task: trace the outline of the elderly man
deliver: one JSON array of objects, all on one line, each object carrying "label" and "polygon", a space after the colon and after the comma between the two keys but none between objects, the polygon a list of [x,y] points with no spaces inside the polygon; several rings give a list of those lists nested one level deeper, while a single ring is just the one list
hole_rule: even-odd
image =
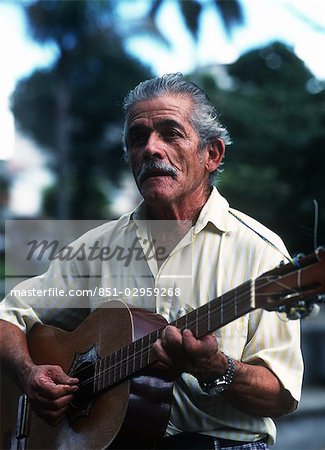
[{"label": "elderly man", "polygon": [[[155,257],[127,267],[103,260],[88,262],[92,272],[102,276],[82,282],[94,289],[94,282],[103,289],[115,282],[121,292],[128,283],[130,290],[141,283],[146,288],[155,288],[155,294],[145,300],[141,297],[132,297],[132,304],[156,311],[171,321],[278,265],[288,255],[281,240],[273,233],[251,218],[231,208],[211,182],[224,157],[225,147],[230,141],[227,131],[220,123],[216,111],[202,90],[177,73],[142,82],[126,98],[124,104],[126,115],[124,134],[124,146],[137,186],[144,200],[136,210],[109,224],[91,231],[77,242],[95,242],[100,246],[131,246],[134,238],[138,238],[142,219],[161,226],[149,225],[154,239]],[[153,346],[155,354],[162,366],[180,375],[174,387],[173,404],[168,428],[158,448],[200,448],[266,449],[275,441],[275,427],[272,419],[294,410],[299,402],[302,376],[302,361],[299,344],[299,323],[287,321],[275,313],[256,310],[237,319],[213,333],[199,339],[188,329],[181,330],[174,326],[168,325]],[[77,389],[78,379],[70,377],[57,366],[35,365],[29,355],[25,335],[35,323],[43,319],[21,299],[8,296],[4,302],[1,326],[1,355],[31,400],[35,411],[50,423],[55,424],[61,420]],[[73,285],[75,272],[82,272],[80,261],[63,269],[57,260],[45,275],[27,281],[38,286],[48,285],[50,280],[65,272],[63,283]],[[178,224],[172,233],[164,225],[165,221]],[[162,288],[174,290],[167,296],[163,295]],[[158,257],[159,245],[163,245],[165,251]],[[95,305],[93,297],[89,302],[92,309]]]}]

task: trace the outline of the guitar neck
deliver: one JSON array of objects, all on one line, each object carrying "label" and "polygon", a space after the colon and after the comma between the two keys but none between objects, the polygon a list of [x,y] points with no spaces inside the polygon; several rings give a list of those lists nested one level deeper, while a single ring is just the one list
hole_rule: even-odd
[{"label": "guitar neck", "polygon": [[[200,338],[216,330],[255,309],[255,283],[253,279],[219,297],[181,317],[170,323],[182,331],[189,328],[193,333],[195,337]],[[129,377],[140,370],[155,362],[156,358],[152,349],[152,345],[159,337],[164,328],[163,327],[139,339],[98,361],[95,368],[95,375],[94,392],[97,393]]]},{"label": "guitar neck", "polygon": [[255,307],[255,284],[253,279],[238,287],[215,299],[183,316],[171,323],[182,331],[186,329],[190,329],[196,338],[200,338],[218,329],[249,312]]}]

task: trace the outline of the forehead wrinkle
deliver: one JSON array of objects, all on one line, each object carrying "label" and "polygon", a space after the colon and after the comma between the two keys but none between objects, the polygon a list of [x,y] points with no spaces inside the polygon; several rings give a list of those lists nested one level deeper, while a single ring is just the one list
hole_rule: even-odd
[{"label": "forehead wrinkle", "polygon": [[183,129],[184,128],[181,121],[180,120],[176,120],[172,118],[156,118],[158,119],[154,120],[157,125],[160,126],[171,126],[171,127],[175,126]]},{"label": "forehead wrinkle", "polygon": [[[193,107],[193,102],[190,96],[186,95],[172,93],[168,93],[146,100],[141,100],[133,105],[128,112],[126,119],[126,121],[129,125],[133,120],[137,120],[138,115],[141,115],[143,119],[151,119],[153,114],[158,113],[162,115],[167,115],[169,114],[177,116],[181,120],[188,117],[188,115],[192,113]],[[166,100],[170,100],[170,103],[157,105],[153,109],[152,102],[158,101],[162,99],[162,104]],[[185,104],[182,104],[183,108],[180,108],[176,100],[176,104],[175,102],[176,99],[185,100]],[[151,104],[151,108],[147,111],[144,104]],[[186,105],[188,105],[188,111],[186,106]]]},{"label": "forehead wrinkle", "polygon": [[162,129],[165,127],[174,127],[187,134],[186,132],[186,128],[184,125],[184,119],[187,120],[189,126],[194,129],[193,125],[190,119],[184,114],[172,114],[172,118],[169,112],[164,112],[159,108],[156,110],[162,113],[155,117],[151,115],[152,111],[148,111],[149,115],[145,114],[140,117],[134,117],[129,118],[127,125],[127,135],[131,132],[158,129]]}]

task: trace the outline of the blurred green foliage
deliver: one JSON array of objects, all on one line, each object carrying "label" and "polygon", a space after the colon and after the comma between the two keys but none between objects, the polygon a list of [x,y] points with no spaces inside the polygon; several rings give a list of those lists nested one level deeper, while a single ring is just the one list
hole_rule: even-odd
[{"label": "blurred green foliage", "polygon": [[[178,5],[183,19],[187,28],[195,40],[198,41],[202,15],[206,8],[211,7],[210,12],[213,11],[219,15],[226,34],[230,37],[234,27],[237,25],[242,25],[244,22],[244,16],[242,6],[240,0],[213,0],[209,1],[201,0],[173,0]],[[157,19],[158,14],[161,9],[169,0],[149,0],[150,3],[148,17],[155,22]],[[156,32],[159,38],[159,29]]]},{"label": "blurred green foliage", "polygon": [[[25,8],[34,37],[41,41],[54,41],[59,51],[59,56],[55,64],[46,70],[38,70],[29,77],[19,82],[12,98],[13,111],[21,128],[52,154],[53,166],[58,175],[58,184],[47,192],[45,203],[47,214],[58,216],[57,203],[69,202],[68,217],[77,219],[109,217],[107,197],[110,184],[118,184],[124,169],[120,140],[122,123],[121,102],[126,92],[140,81],[151,76],[150,72],[124,50],[122,37],[116,32],[115,2],[101,1],[76,2],[37,1]],[[248,52],[227,68],[232,85],[231,89],[221,89],[212,73],[201,71],[189,76],[204,88],[221,113],[221,119],[229,129],[234,143],[227,151],[224,173],[219,176],[218,186],[233,206],[248,213],[281,235],[292,253],[312,250],[314,218],[313,199],[317,199],[320,207],[319,243],[325,243],[325,194],[323,173],[325,165],[325,97],[324,84],[316,80],[291,49],[278,42],[263,48]],[[195,1],[183,5],[183,14],[193,33],[197,33],[198,17],[202,9]],[[242,16],[236,9],[231,16],[223,9],[228,2],[214,2],[221,13],[226,15],[229,24]],[[164,1],[153,2],[149,13],[154,17]]]},{"label": "blurred green foliage", "polygon": [[281,235],[293,253],[300,251],[310,252],[313,248],[314,208],[313,199],[317,199],[320,209],[320,217],[318,237],[319,244],[325,244],[325,191],[324,186],[325,150],[325,95],[324,84],[315,79],[309,71],[290,49],[278,42],[264,48],[254,50],[244,55],[228,68],[229,75],[233,78],[234,85],[231,90],[222,90],[213,85],[210,75],[202,75],[199,83],[205,88],[221,114],[221,120],[226,124],[233,138],[233,145],[227,149],[224,172],[219,178],[219,187],[233,206],[248,213],[276,231]]},{"label": "blurred green foliage", "polygon": [[47,69],[37,70],[30,76],[19,82],[12,97],[12,108],[16,119],[22,130],[31,136],[52,155],[52,167],[58,176],[58,184],[49,191],[44,204],[47,214],[61,218],[69,217],[73,219],[101,218],[109,216],[106,193],[107,187],[105,180],[109,179],[114,183],[118,183],[122,170],[128,170],[123,164],[120,142],[123,117],[121,105],[126,93],[142,80],[151,76],[151,72],[124,50],[122,39],[115,30],[115,24],[118,19],[114,7],[115,3],[102,0],[77,2],[63,1],[37,1],[25,7],[32,33],[37,40],[54,42],[60,54],[54,65]]}]

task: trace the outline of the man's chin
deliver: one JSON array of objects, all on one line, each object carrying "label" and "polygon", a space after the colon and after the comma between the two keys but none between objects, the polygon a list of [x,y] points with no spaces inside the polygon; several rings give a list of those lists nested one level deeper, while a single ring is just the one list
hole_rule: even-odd
[{"label": "man's chin", "polygon": [[140,190],[144,198],[147,196],[165,196],[169,197],[169,195],[173,192],[175,188],[174,183],[174,179],[169,176],[157,176],[155,177],[150,177],[145,180],[141,183]]},{"label": "man's chin", "polygon": [[154,186],[150,183],[144,183],[141,187],[140,191],[146,203],[166,203],[170,202],[171,198],[172,198],[174,191],[170,186],[164,186],[158,185]]}]

